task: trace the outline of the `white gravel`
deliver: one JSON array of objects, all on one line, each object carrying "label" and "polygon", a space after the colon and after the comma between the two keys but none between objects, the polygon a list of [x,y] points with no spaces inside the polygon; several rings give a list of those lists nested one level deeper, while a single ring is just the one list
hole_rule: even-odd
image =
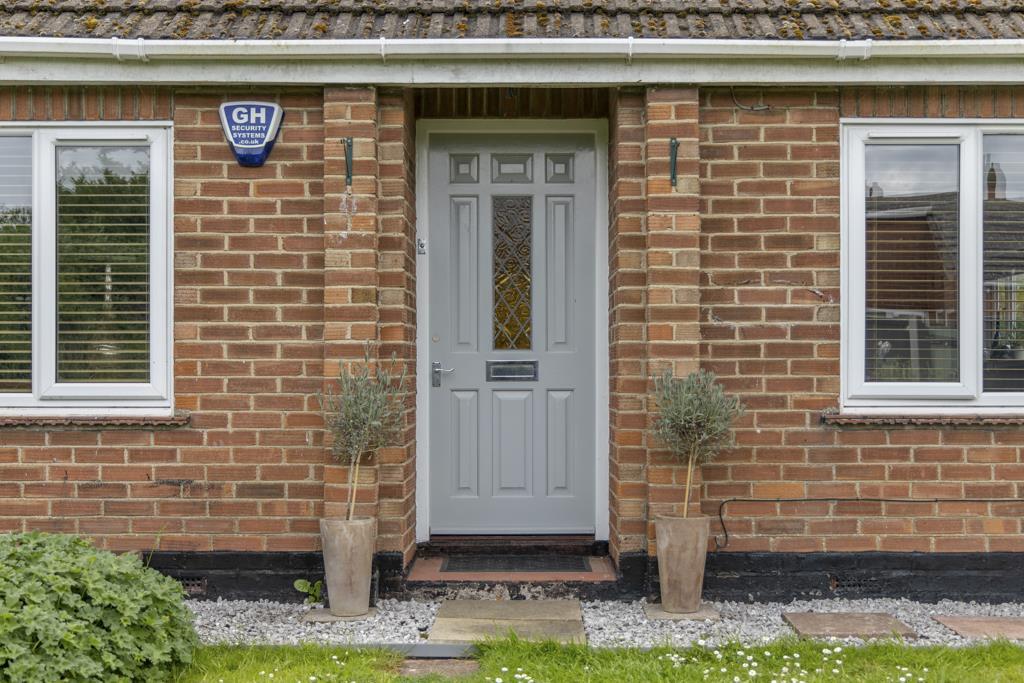
[{"label": "white gravel", "polygon": [[[932,618],[940,615],[1024,617],[1024,603],[983,604],[959,602],[946,600],[935,604],[921,603],[899,599],[861,599],[857,600],[825,599],[778,603],[757,603],[719,602],[711,604],[720,611],[722,618],[720,622],[652,621],[645,619],[642,602],[584,602],[583,619],[589,642],[594,647],[675,645],[685,646],[704,641],[705,645],[714,646],[737,640],[745,644],[755,644],[794,635],[794,631],[782,619],[782,612],[881,612],[890,614],[909,625],[920,637],[906,642],[921,645],[962,645],[970,643]],[[852,644],[860,643],[855,639],[843,639]]]},{"label": "white gravel", "polygon": [[[795,635],[781,617],[783,611],[845,612],[881,612],[893,615],[919,633],[919,638],[907,643],[923,645],[941,644],[963,645],[969,642],[931,618],[940,615],[1001,616],[1024,617],[1024,603],[983,604],[947,601],[931,604],[898,599],[871,599],[851,600],[833,599],[801,601],[789,603],[748,603],[726,602],[711,603],[723,615],[720,622],[650,621],[644,616],[643,602],[600,601],[583,603],[583,620],[589,643],[595,647],[675,645],[683,646],[702,643],[712,647],[736,640],[749,645]],[[315,624],[300,621],[310,606],[263,601],[220,601],[189,601],[188,606],[196,616],[196,627],[203,643],[266,644],[297,644],[303,642],[350,644],[414,643],[423,639],[435,618],[439,602],[381,600],[375,616],[364,621]],[[846,639],[849,644],[858,644],[858,640]]]},{"label": "white gravel", "polygon": [[431,602],[384,600],[378,602],[376,614],[367,620],[353,622],[307,623],[300,620],[311,606],[265,601],[188,601],[188,605],[194,614],[196,629],[203,643],[257,644],[296,644],[304,642],[332,644],[414,643],[421,640],[434,619],[439,604]]}]

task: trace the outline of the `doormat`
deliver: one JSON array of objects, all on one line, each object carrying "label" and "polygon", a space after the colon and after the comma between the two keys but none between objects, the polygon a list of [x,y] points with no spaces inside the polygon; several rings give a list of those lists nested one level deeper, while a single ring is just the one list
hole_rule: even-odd
[{"label": "doormat", "polygon": [[453,573],[458,572],[591,572],[589,557],[569,555],[456,555],[444,557],[440,571]]}]

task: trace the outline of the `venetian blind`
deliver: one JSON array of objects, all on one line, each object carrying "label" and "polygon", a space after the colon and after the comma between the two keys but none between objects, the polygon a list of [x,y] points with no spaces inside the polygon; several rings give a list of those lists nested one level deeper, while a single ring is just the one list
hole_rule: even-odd
[{"label": "venetian blind", "polygon": [[950,382],[959,380],[959,146],[954,144],[880,144],[867,146],[865,162],[866,260],[865,380],[869,382]]},{"label": "venetian blind", "polygon": [[984,306],[984,346],[983,387],[986,392],[1024,392],[1024,160],[1024,135],[984,135],[983,151]]},{"label": "venetian blind", "polygon": [[150,374],[149,289],[150,172],[147,146],[73,146],[57,147],[57,382],[68,383],[148,382]]},{"label": "venetian blind", "polygon": [[0,393],[27,393],[31,391],[31,295],[32,141],[30,137],[0,137]]}]

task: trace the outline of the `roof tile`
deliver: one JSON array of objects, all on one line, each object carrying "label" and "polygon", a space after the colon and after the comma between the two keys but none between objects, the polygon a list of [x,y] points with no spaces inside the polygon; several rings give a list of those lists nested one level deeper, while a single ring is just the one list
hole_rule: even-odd
[{"label": "roof tile", "polygon": [[393,0],[49,0],[9,0],[0,5],[0,36],[114,37],[168,39],[274,39],[374,38],[601,37],[713,38],[810,40],[815,39],[913,39],[1024,38],[1024,0],[469,0],[426,0],[421,2]]}]

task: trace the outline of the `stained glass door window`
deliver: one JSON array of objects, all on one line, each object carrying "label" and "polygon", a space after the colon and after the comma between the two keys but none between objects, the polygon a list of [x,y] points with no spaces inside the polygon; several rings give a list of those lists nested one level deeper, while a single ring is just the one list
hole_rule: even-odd
[{"label": "stained glass door window", "polygon": [[532,214],[533,204],[531,196],[499,196],[493,198],[493,341],[495,350],[531,350],[532,326]]}]

